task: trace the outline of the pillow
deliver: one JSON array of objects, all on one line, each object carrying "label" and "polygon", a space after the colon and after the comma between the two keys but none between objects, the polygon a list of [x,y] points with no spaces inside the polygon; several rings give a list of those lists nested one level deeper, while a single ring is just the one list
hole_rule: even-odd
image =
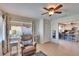
[{"label": "pillow", "polygon": [[22,44],[28,46],[29,45],[33,45],[32,40],[27,40],[29,41],[22,41]]}]

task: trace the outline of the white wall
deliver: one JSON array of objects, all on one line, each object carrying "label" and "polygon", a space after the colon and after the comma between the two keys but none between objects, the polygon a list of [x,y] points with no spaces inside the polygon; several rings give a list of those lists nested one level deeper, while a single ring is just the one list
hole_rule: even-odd
[{"label": "white wall", "polygon": [[51,40],[51,23],[50,19],[44,19],[44,42],[47,42]]},{"label": "white wall", "polygon": [[39,20],[34,20],[33,22],[34,30],[34,34],[38,34],[39,32]]},{"label": "white wall", "polygon": [[40,39],[40,43],[43,43],[44,41],[44,20],[42,18],[39,23],[39,29]]},{"label": "white wall", "polygon": [[39,39],[35,37],[38,35],[39,31],[39,20],[34,20],[32,23],[33,28],[32,26],[33,30],[33,38],[34,36],[33,40],[37,42],[38,43],[39,43],[38,40]]},{"label": "white wall", "polygon": [[51,37],[50,39],[51,33],[51,24],[50,20],[46,19],[41,19],[39,20],[35,20],[34,23],[34,31],[35,35],[39,35],[38,34],[40,35],[40,40],[39,38],[40,43],[44,43],[50,41]]}]

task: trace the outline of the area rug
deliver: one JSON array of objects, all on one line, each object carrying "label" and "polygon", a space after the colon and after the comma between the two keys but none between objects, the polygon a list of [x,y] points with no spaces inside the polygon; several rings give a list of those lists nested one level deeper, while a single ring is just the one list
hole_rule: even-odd
[{"label": "area rug", "polygon": [[41,51],[38,52],[33,55],[34,56],[48,56],[46,54]]}]

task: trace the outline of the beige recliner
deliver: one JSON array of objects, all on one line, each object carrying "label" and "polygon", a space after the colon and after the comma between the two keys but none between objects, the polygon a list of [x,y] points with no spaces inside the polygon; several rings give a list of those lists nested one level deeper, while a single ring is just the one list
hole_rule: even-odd
[{"label": "beige recliner", "polygon": [[[21,48],[22,52],[22,56],[28,56],[33,55],[36,51],[36,45],[35,41],[34,43],[32,39],[32,35],[23,35],[22,38],[21,43],[22,41],[22,47]],[[26,44],[30,41],[31,41],[33,42],[29,42],[32,44]]]}]

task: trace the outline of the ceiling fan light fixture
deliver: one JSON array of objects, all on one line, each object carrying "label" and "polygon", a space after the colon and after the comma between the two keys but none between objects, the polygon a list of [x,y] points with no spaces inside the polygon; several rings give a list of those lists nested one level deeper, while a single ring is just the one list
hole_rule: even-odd
[{"label": "ceiling fan light fixture", "polygon": [[50,16],[54,14],[54,11],[49,11],[48,15],[49,13],[49,17]]},{"label": "ceiling fan light fixture", "polygon": [[55,7],[52,6],[48,8],[44,7],[43,10],[44,8],[47,12],[42,14],[42,15],[47,14],[50,16],[52,16],[55,12],[57,14],[61,14],[63,12],[57,10],[59,9],[64,5],[59,4],[57,5],[53,6]]}]

